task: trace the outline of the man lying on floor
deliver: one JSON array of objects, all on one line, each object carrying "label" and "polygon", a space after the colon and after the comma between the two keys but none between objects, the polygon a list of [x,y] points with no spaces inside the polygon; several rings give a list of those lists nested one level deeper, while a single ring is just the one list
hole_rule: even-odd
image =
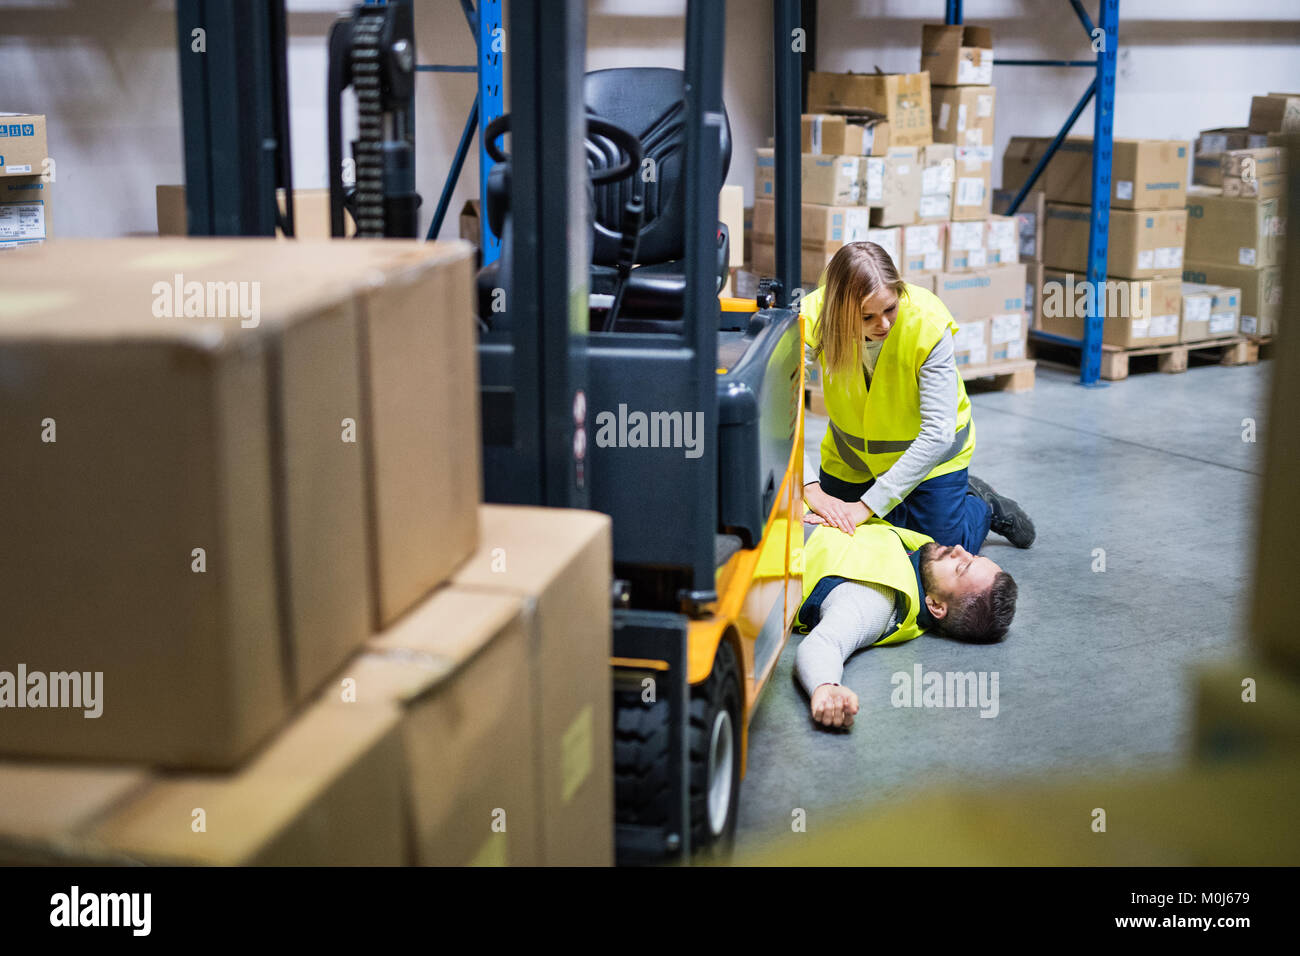
[{"label": "man lying on floor", "polygon": [[811,515],[804,520],[818,524],[807,536],[804,551],[803,599],[796,624],[811,631],[796,651],[797,676],[811,699],[811,717],[827,727],[850,728],[858,711],[858,696],[840,684],[845,660],[857,651],[870,646],[894,644],[914,639],[928,630],[963,641],[989,644],[1003,638],[1015,613],[1017,587],[1012,577],[989,558],[971,555],[959,545],[942,547],[925,535],[874,518],[849,535]]}]

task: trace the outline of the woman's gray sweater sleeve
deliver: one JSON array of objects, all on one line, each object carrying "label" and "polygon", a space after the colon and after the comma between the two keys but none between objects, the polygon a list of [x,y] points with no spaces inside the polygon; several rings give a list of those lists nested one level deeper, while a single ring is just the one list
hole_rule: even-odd
[{"label": "woman's gray sweater sleeve", "polygon": [[932,469],[943,461],[954,440],[958,406],[958,379],[953,338],[950,332],[940,339],[922,365],[919,376],[921,426],[919,435],[893,465],[863,494],[862,499],[876,516],[883,517],[904,500]]}]

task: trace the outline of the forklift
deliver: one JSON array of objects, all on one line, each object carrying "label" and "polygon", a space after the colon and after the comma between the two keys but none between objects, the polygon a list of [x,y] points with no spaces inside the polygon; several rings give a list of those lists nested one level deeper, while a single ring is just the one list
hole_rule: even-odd
[{"label": "forklift", "polygon": [[[733,843],[752,716],[793,625],[801,597],[804,364],[798,299],[799,229],[800,3],[773,0],[777,276],[764,279],[754,300],[721,298],[732,238],[718,219],[718,196],[731,160],[731,132],[722,94],[725,5],[712,0],[687,0],[684,70],[632,67],[585,73],[586,0],[511,0],[507,25],[511,111],[488,123],[482,143],[491,157],[483,213],[486,227],[501,238],[500,256],[476,277],[485,500],[595,510],[611,515],[613,534],[613,660],[616,855],[618,863],[662,863],[726,857]],[[360,4],[330,32],[330,203],[334,233],[341,236],[345,207],[358,223],[359,237],[415,236],[413,42],[410,0]],[[275,232],[274,188],[289,186],[282,8],[276,5],[243,28],[269,39],[231,54],[251,62],[192,64],[182,70],[188,165],[191,234],[266,234]],[[263,172],[233,193],[214,184],[230,141],[251,143]],[[349,85],[358,93],[360,133],[352,145],[356,184],[344,184],[339,98]],[[178,0],[178,36],[215,8],[238,7],[231,0]],[[256,66],[265,82],[236,91],[244,101],[227,104],[224,89]]]}]

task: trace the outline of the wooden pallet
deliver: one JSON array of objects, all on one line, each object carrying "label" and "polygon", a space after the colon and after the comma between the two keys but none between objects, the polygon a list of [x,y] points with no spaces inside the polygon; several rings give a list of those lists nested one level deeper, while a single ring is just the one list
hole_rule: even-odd
[{"label": "wooden pallet", "polygon": [[1014,393],[1032,390],[1034,386],[1036,362],[1031,359],[1018,359],[991,363],[986,365],[969,368],[963,367],[961,373],[963,380],[969,383],[979,382],[979,391],[1005,391]]},{"label": "wooden pallet", "polygon": [[[1159,346],[1128,348],[1102,345],[1100,378],[1110,381],[1121,381],[1130,375],[1130,363],[1136,359],[1144,360],[1153,356],[1155,368],[1162,373],[1173,374],[1187,371],[1191,357],[1215,360],[1222,366],[1252,365],[1259,361],[1259,346],[1243,335],[1188,343],[1175,343]],[[1031,339],[1037,360],[1050,366],[1075,370],[1079,368],[1078,347]],[[1065,360],[1061,359],[1062,354],[1069,357]]]}]

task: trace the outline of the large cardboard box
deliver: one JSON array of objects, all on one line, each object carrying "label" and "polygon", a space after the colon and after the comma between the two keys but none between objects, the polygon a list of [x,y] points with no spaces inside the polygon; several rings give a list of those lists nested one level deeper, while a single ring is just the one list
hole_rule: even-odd
[{"label": "large cardboard box", "polygon": [[137,862],[168,865],[185,864],[232,866],[394,866],[408,862],[398,711],[391,706],[351,706],[348,710],[331,702],[318,702],[299,715],[273,742],[237,771],[219,774],[179,774],[161,777],[125,799],[85,832],[91,846]]},{"label": "large cardboard box", "polygon": [[[1019,225],[1019,256],[1021,261],[1042,262],[1043,238],[1043,229],[1045,218],[1045,198],[1042,190],[1033,190],[1026,195],[1014,217]],[[1017,193],[1005,190],[995,190],[993,197],[993,212],[998,215],[1005,215]]]},{"label": "large cardboard box", "polygon": [[801,122],[801,152],[806,153],[832,155],[883,155],[890,149],[889,125],[887,121],[867,116],[839,115],[821,113],[803,114]]},{"label": "large cardboard box", "polygon": [[[0,558],[0,591],[14,630],[9,652],[30,671],[76,669],[102,678],[102,717],[54,708],[14,710],[0,725],[0,752],[144,761],[171,766],[226,768],[239,760],[366,639],[379,593],[393,615],[443,580],[477,543],[478,461],[447,422],[477,422],[468,303],[467,245],[458,244],[146,240],[63,241],[0,261],[0,337],[11,368],[0,431],[8,452],[8,500],[0,521],[8,548]],[[454,304],[460,298],[465,314],[428,310],[429,301]],[[433,492],[407,493],[412,481],[427,482]]]},{"label": "large cardboard box", "polygon": [[[326,239],[331,237],[330,206],[329,189],[297,189],[293,190],[294,234],[297,239]],[[157,226],[159,236],[188,236],[188,216],[185,185],[159,184],[155,191]],[[355,235],[355,224],[350,213],[344,210],[345,238]],[[277,200],[282,215],[285,210],[285,191],[281,188],[277,193]],[[477,242],[477,235],[472,241]]]},{"label": "large cardboard box", "polygon": [[[1168,344],[1179,342],[1182,284],[1179,278],[1164,278],[1141,281],[1109,278],[1095,306],[1103,313],[1103,344],[1124,348]],[[1098,292],[1085,280],[1077,278],[1074,274],[1045,270],[1041,294],[1040,327],[1048,333],[1082,339],[1089,301],[1098,299]]]},{"label": "large cardboard box", "polygon": [[864,163],[877,161],[855,156],[830,156],[814,154],[802,154],[801,198],[803,202],[830,205],[866,205],[866,196],[863,186]]},{"label": "large cardboard box", "polygon": [[921,149],[919,157],[922,169],[921,193],[918,206],[917,219],[922,222],[948,220],[952,206],[955,172],[955,147],[950,144],[932,144]]},{"label": "large cardboard box", "polygon": [[947,244],[948,223],[929,223],[901,227],[901,244],[902,260],[894,259],[901,273],[911,281],[917,276],[938,274],[944,270]]},{"label": "large cardboard box", "polygon": [[1270,93],[1265,96],[1253,96],[1251,104],[1248,126],[1252,132],[1263,133],[1277,132],[1284,133],[1300,132],[1300,93]]},{"label": "large cardboard box", "polygon": [[727,226],[729,233],[729,268],[740,266],[743,262],[744,205],[743,188],[738,185],[724,185],[719,194],[719,221]]},{"label": "large cardboard box", "polygon": [[966,146],[993,146],[996,91],[993,86],[935,86],[931,88],[933,134],[935,142]]},{"label": "large cardboard box", "polygon": [[986,246],[987,226],[985,221],[955,221],[948,224],[947,231],[947,243],[945,255],[945,268],[949,273],[974,271],[988,268],[990,264]]},{"label": "large cardboard box", "polygon": [[886,157],[869,157],[862,160],[864,167],[864,189],[861,202],[871,206],[872,225],[887,226],[905,225],[916,221],[922,193],[923,175],[919,150],[912,147],[892,147]]},{"label": "large cardboard box", "polygon": [[95,847],[85,835],[89,824],[147,786],[154,776],[141,767],[55,762],[0,761],[0,791],[5,797],[0,803],[0,866],[42,866],[116,862],[103,848]]},{"label": "large cardboard box", "polygon": [[871,74],[814,72],[809,75],[807,98],[807,111],[818,113],[850,113],[867,112],[884,118],[890,125],[891,146],[923,146],[932,143],[930,113],[930,78],[928,73],[902,74]]},{"label": "large cardboard box", "polygon": [[46,132],[46,117],[41,114],[31,114],[8,112],[0,112],[0,177],[15,176],[40,176],[47,172],[45,162],[49,155]]},{"label": "large cardboard box", "polygon": [[1263,147],[1259,148],[1227,151],[1220,155],[1222,187],[1225,196],[1264,199],[1283,197],[1286,189],[1285,150],[1278,147]]},{"label": "large cardboard box", "polygon": [[[1182,208],[1186,197],[1189,145],[1187,141],[1117,138],[1113,141],[1111,205],[1113,209],[1159,209]],[[1035,185],[1044,191],[1047,201],[1091,205],[1091,138],[1071,137],[1063,142]],[[1004,152],[1002,190],[1015,192],[1024,184],[1051,142],[1049,137],[1013,137]]]},{"label": "large cardboard box", "polygon": [[955,181],[951,219],[956,220],[975,220],[987,218],[991,211],[993,146],[957,146],[955,152]]},{"label": "large cardboard box", "polygon": [[1026,358],[1029,322],[1022,310],[993,315],[990,319],[989,331],[989,362],[1013,361]]},{"label": "large cardboard box", "polygon": [[1236,335],[1238,331],[1241,307],[1241,290],[1222,286],[1184,282],[1182,286],[1182,316],[1180,324],[1180,341],[1191,342]]},{"label": "large cardboard box", "polygon": [[541,863],[543,811],[538,791],[541,677],[523,600],[505,593],[484,593],[451,585],[441,589],[376,638],[340,672],[329,699],[336,708],[395,707],[400,713],[403,789],[409,809],[414,862],[423,865],[459,866],[468,864],[535,865]]},{"label": "large cardboard box", "polygon": [[609,865],[613,859],[612,701],[609,676],[612,630],[609,596],[613,563],[610,519],[603,514],[571,510],[485,505],[482,510],[482,546],[458,571],[453,581],[458,588],[514,595],[523,600],[528,641],[527,668],[538,706],[530,723],[540,761],[540,812],[542,831],[542,861],[549,865]]},{"label": "large cardboard box", "polygon": [[1228,197],[1206,187],[1197,187],[1187,199],[1187,234],[1186,257],[1195,260],[1254,267],[1272,266],[1281,263],[1285,247],[1285,227],[1283,222],[1281,200]]},{"label": "large cardboard box", "polygon": [[929,72],[933,86],[987,86],[991,84],[994,59],[991,29],[983,27],[967,25],[923,24],[922,34],[920,68]]},{"label": "large cardboard box", "polygon": [[954,342],[955,362],[958,367],[964,369],[986,365],[990,359],[990,317],[958,320],[958,331],[953,335]]},{"label": "large cardboard box", "polygon": [[[872,231],[870,224],[870,211],[866,206],[850,205],[826,205],[804,202],[801,207],[801,238],[804,246],[816,246],[826,243],[842,243],[868,240]],[[753,234],[770,244],[775,242],[775,201],[759,199],[755,204]]]},{"label": "large cardboard box", "polygon": [[936,277],[934,290],[958,322],[1021,311],[1024,307],[1025,281],[1026,273],[1024,264],[1018,264],[973,271],[968,273],[942,273]]},{"label": "large cardboard box", "polygon": [[1276,266],[1258,268],[1189,259],[1184,265],[1183,280],[1203,284],[1209,283],[1241,289],[1239,330],[1243,333],[1260,336],[1275,334],[1281,316],[1284,281],[1282,267]]},{"label": "large cardboard box", "polygon": [[1014,264],[1020,261],[1020,231],[1021,223],[1012,217],[992,215],[986,220],[984,245],[987,253],[987,258],[990,265]]},{"label": "large cardboard box", "polygon": [[53,183],[44,181],[41,175],[26,176],[9,176],[0,178],[0,251],[28,245],[38,244],[53,236],[51,210],[51,198]]},{"label": "large cardboard box", "polygon": [[1231,150],[1253,149],[1270,145],[1265,133],[1252,133],[1245,127],[1233,128],[1218,128],[1201,131],[1195,143],[1193,162],[1193,183],[1214,186],[1222,186],[1222,154]]},{"label": "large cardboard box", "polygon": [[[1181,273],[1185,246],[1188,241],[1188,210],[1139,210],[1113,209],[1109,218],[1107,271],[1109,275],[1122,278],[1176,277]],[[1086,273],[1091,213],[1090,207],[1048,202],[1046,209],[1044,264],[1050,268]]]}]

